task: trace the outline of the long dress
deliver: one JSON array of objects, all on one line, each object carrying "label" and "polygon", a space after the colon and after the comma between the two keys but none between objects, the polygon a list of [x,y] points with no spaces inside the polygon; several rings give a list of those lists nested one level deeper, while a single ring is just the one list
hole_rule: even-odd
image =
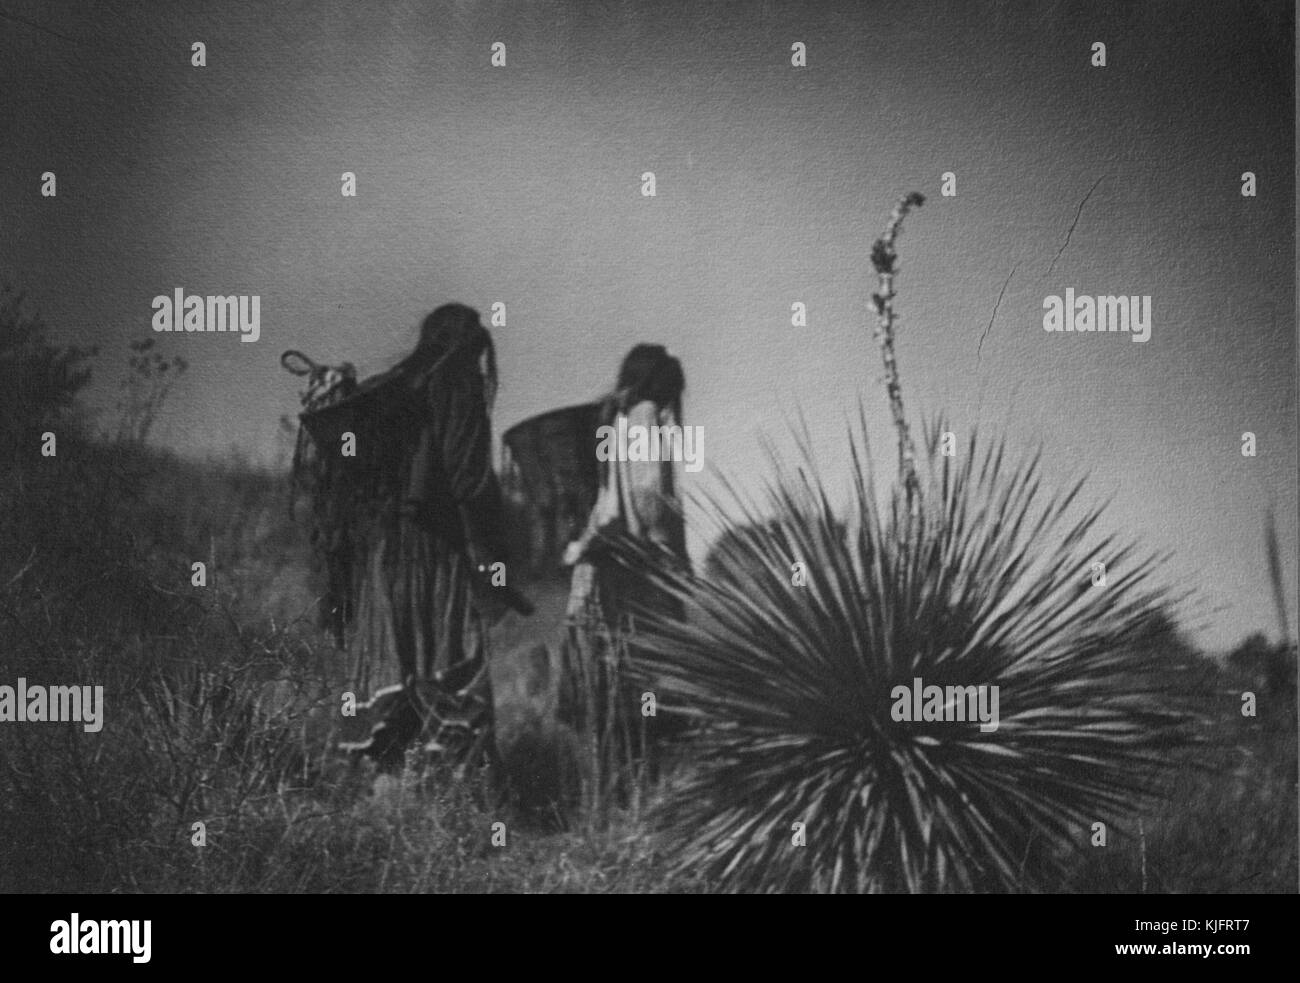
[{"label": "long dress", "polygon": [[[632,690],[624,676],[627,660],[636,658],[635,621],[624,603],[633,593],[646,601],[645,588],[633,574],[611,563],[584,559],[575,564],[566,616],[567,634],[563,651],[559,715],[587,741],[590,780],[605,785],[597,794],[608,794],[615,783],[607,780],[623,766],[640,760],[668,721],[643,715],[641,694]],[[602,480],[595,505],[579,542],[586,546],[603,530],[617,529],[619,533],[664,547],[685,562],[684,528],[677,508],[673,461],[622,461],[616,458],[602,464]],[[615,429],[672,425],[676,422],[671,411],[647,400],[634,405],[614,420]],[[658,606],[678,617],[675,606],[661,598]]]},{"label": "long dress", "polygon": [[414,740],[427,755],[464,773],[467,769],[496,759],[487,647],[489,626],[505,609],[484,584],[493,563],[505,558],[503,506],[500,489],[491,464],[491,438],[482,378],[471,361],[452,364],[423,383],[414,394],[420,422],[408,432],[390,435],[402,444],[395,460],[401,499],[379,503],[362,538],[365,551],[358,592],[357,629],[353,641],[354,685],[371,699],[363,705],[375,724],[370,741],[351,750],[364,750],[390,769],[401,763],[405,747]]}]

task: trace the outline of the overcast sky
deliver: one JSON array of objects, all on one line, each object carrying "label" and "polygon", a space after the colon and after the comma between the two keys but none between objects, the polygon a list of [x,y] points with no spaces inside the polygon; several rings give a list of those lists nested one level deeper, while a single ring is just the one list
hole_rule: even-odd
[{"label": "overcast sky", "polygon": [[[24,289],[59,338],[101,345],[96,397],[109,404],[131,340],[150,335],[151,298],[174,291],[261,296],[261,339],[253,345],[223,334],[153,336],[192,365],[156,434],[162,443],[196,455],[237,447],[256,459],[275,459],[279,416],[295,410],[297,382],[277,367],[286,347],[378,371],[412,346],[420,317],[442,302],[507,303],[508,326],[495,329],[502,375],[497,431],[539,411],[597,395],[633,342],[662,341],[684,360],[687,423],[705,426],[707,471],[758,472],[757,435],[784,432],[783,414],[798,407],[816,426],[829,480],[843,477],[842,419],[864,397],[882,461],[892,462],[891,436],[866,301],[875,286],[867,254],[898,195],[915,189],[929,196],[900,239],[898,358],[909,412],[946,410],[960,435],[979,421],[1025,449],[1043,440],[1052,479],[1089,470],[1095,498],[1115,494],[1109,524],[1175,556],[1169,578],[1202,590],[1191,624],[1202,644],[1223,648],[1253,629],[1276,633],[1262,540],[1262,509],[1276,504],[1294,627],[1297,541],[1294,20],[1286,3],[734,3],[56,4],[4,0],[0,39],[0,273]],[[1072,287],[1080,294],[1151,295],[1152,338],[1045,333],[1042,300]],[[57,199],[39,196],[41,172],[57,173]],[[356,172],[358,197],[340,195],[341,172]],[[790,326],[792,302],[807,304],[808,326]],[[191,67],[191,42],[206,43],[207,67]],[[1240,455],[1245,430],[1258,434],[1258,457]],[[957,197],[939,195],[943,172],[956,173]],[[794,41],[807,45],[807,68],[790,66]],[[657,197],[641,197],[642,172],[655,172]],[[1240,195],[1245,170],[1257,174],[1258,196]],[[507,66],[490,66],[490,45],[506,44]],[[1106,43],[1106,67],[1089,64],[1094,41]]]}]

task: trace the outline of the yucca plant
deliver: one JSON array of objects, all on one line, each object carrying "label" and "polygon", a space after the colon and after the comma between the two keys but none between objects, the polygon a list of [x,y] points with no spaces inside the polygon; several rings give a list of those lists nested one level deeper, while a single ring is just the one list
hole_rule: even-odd
[{"label": "yucca plant", "polygon": [[[904,413],[895,352],[895,243],[903,218],[924,199],[915,193],[900,199],[871,255],[880,288],[872,296],[891,412],[900,439],[897,478],[883,507],[876,494],[864,420],[848,437],[854,483],[845,514],[837,514],[819,477],[806,427],[799,434],[802,460],[792,467],[771,452],[774,476],[757,502],[727,484],[702,504],[721,532],[705,577],[695,575],[642,545],[621,542],[616,557],[686,609],[686,619],[665,616],[663,603],[633,604],[638,658],[628,671],[657,696],[659,706],[694,719],[698,726],[689,767],[661,810],[677,865],[723,889],[849,891],[1030,890],[1062,886],[1071,852],[1088,848],[1094,822],[1120,827],[1159,786],[1160,768],[1173,745],[1193,739],[1179,668],[1144,659],[1142,639],[1154,621],[1168,622],[1177,599],[1153,579],[1163,558],[1139,555],[1134,545],[1097,533],[1103,507],[1079,507],[1082,478],[1057,495],[1043,493],[1038,455],[1010,464],[1002,441],[985,445],[973,432],[955,457],[941,453],[942,419],[925,429],[926,452],[919,463]],[[923,686],[997,688],[1000,705],[996,730],[957,717],[952,693],[933,719],[900,719],[895,692]]]},{"label": "yucca plant", "polygon": [[[1139,640],[1152,620],[1164,617],[1176,598],[1152,582],[1160,557],[1141,558],[1111,535],[1090,541],[1103,510],[1072,512],[1082,481],[1042,502],[1038,457],[1008,466],[1001,442],[982,448],[974,435],[954,459],[936,453],[942,423],[927,430],[919,515],[912,518],[905,486],[896,487],[886,510],[877,504],[864,437],[850,437],[855,475],[848,536],[809,455],[797,470],[774,458],[776,474],[763,507],[729,487],[704,507],[731,530],[725,545],[714,553],[709,579],[685,572],[634,543],[620,543],[619,556],[688,609],[686,620],[667,620],[648,605],[637,612],[638,676],[664,706],[697,720],[690,768],[662,808],[678,865],[726,889],[850,891],[1026,890],[1061,886],[1070,852],[1088,849],[1092,823],[1121,824],[1158,786],[1158,770],[1174,744],[1189,739],[1177,670],[1144,662]],[[917,678],[941,686],[999,686],[998,729],[984,734],[974,722],[894,720],[892,692]],[[1092,562],[1106,562],[1107,586],[1093,587]],[[807,845],[794,845],[799,822]]]}]

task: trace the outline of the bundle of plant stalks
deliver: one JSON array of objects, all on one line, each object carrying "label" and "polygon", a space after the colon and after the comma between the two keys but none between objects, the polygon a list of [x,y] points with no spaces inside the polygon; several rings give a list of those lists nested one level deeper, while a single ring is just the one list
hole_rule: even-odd
[{"label": "bundle of plant stalks", "polygon": [[[692,767],[666,797],[658,815],[676,864],[723,890],[897,892],[1059,890],[1072,856],[1089,849],[1095,823],[1121,825],[1162,789],[1162,769],[1172,748],[1196,740],[1178,670],[1148,658],[1141,640],[1152,619],[1166,619],[1179,600],[1153,581],[1163,557],[1140,557],[1132,545],[1096,532],[1104,509],[1076,507],[1083,478],[1056,495],[1043,494],[1037,455],[1009,464],[1001,441],[985,447],[974,434],[954,458],[936,452],[943,424],[929,426],[915,490],[901,477],[883,508],[876,498],[865,426],[850,435],[854,483],[846,515],[837,514],[819,478],[806,428],[799,435],[803,466],[791,467],[769,450],[776,476],[757,503],[726,482],[719,496],[704,496],[704,510],[724,532],[706,579],[633,542],[620,543],[616,556],[686,608],[685,619],[665,617],[661,607],[636,605],[639,660],[627,670],[667,708],[695,721]],[[964,713],[948,687],[999,693],[994,729]],[[919,684],[943,688],[945,702],[912,715],[898,694]],[[1106,563],[1104,586],[1095,586],[1094,561]]]},{"label": "bundle of plant stalks", "polygon": [[585,621],[569,626],[562,663],[563,715],[577,736],[580,747],[581,814],[589,830],[606,826],[614,808],[626,808],[637,816],[648,792],[648,742],[644,718],[637,711],[638,703],[628,683],[630,627],[625,616],[613,627],[594,610]]}]

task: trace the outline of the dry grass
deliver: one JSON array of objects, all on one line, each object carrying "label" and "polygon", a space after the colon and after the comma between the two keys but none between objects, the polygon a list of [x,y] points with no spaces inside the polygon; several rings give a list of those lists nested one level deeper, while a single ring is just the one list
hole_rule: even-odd
[{"label": "dry grass", "polygon": [[[514,798],[496,805],[475,789],[408,778],[379,781],[332,753],[343,667],[329,639],[312,625],[305,536],[288,524],[281,479],[231,465],[194,466],[141,448],[126,452],[61,437],[58,459],[31,459],[0,473],[0,679],[105,685],[106,728],[96,735],[67,724],[0,725],[0,891],[135,891],[416,892],[439,891],[649,892],[716,889],[699,871],[671,872],[661,840],[640,817],[615,806],[596,824],[575,805],[576,737],[553,720],[552,690],[533,649],[535,627],[513,620],[498,633],[495,669],[502,737]],[[1199,761],[1188,758],[1175,798],[1142,814],[1146,850],[1141,851],[1134,815],[1118,817],[1106,851],[1082,851],[1048,890],[1128,891],[1152,891],[1293,891],[1296,883],[1294,650],[1268,664],[1291,665],[1292,685],[1262,697],[1257,720],[1240,718],[1239,693],[1267,682],[1249,664],[1217,666],[1169,640],[1199,671],[1200,709],[1209,721]],[[190,587],[190,562],[215,559],[205,592]],[[564,589],[551,587],[533,591],[555,620]],[[192,823],[206,823],[207,846],[192,846]],[[505,822],[506,846],[492,845],[492,823]],[[647,793],[669,802],[672,782]]]},{"label": "dry grass", "polygon": [[[549,688],[510,676],[528,668],[521,625],[507,625],[498,673],[502,744],[514,797],[495,805],[478,790],[447,782],[380,778],[334,753],[344,664],[328,637],[312,625],[307,555],[285,512],[281,479],[226,465],[195,466],[137,448],[126,452],[66,439],[54,461],[32,462],[4,476],[0,500],[0,680],[104,685],[106,724],[97,735],[67,723],[0,727],[0,889],[15,891],[651,891],[672,888],[648,844],[617,810],[598,828],[572,823],[573,737],[552,721]],[[206,590],[190,587],[190,562],[211,560]],[[191,845],[195,821],[206,825],[206,847]],[[506,846],[490,842],[497,822],[505,824]]]}]

